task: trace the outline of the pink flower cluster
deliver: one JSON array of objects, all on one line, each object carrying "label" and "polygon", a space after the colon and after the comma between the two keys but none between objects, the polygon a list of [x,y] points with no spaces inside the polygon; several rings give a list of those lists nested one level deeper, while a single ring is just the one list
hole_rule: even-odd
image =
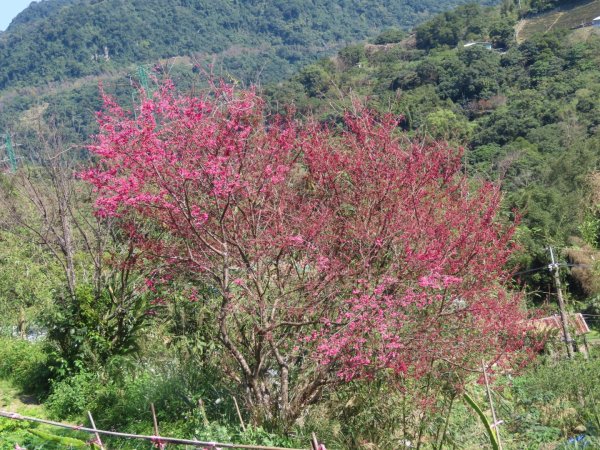
[{"label": "pink flower cluster", "polygon": [[[169,85],[142,103],[139,114],[129,114],[105,96],[106,113],[99,115],[100,135],[91,150],[100,158],[99,166],[81,175],[98,189],[97,214],[118,217],[123,225],[150,231],[137,233],[137,243],[153,258],[168,262],[168,270],[213,284],[224,299],[222,314],[244,315],[248,328],[269,340],[284,336],[307,353],[346,380],[371,376],[380,369],[418,376],[432,369],[434,360],[461,367],[478,366],[483,353],[490,360],[510,353],[522,346],[520,296],[507,290],[505,264],[511,254],[513,229],[497,220],[501,196],[497,186],[484,183],[474,186],[461,171],[462,153],[442,143],[412,143],[398,133],[396,117],[376,115],[365,109],[346,115],[346,130],[335,131],[313,121],[299,125],[292,117],[265,117],[263,101],[251,90],[242,92],[223,84],[197,98],[175,95]],[[465,305],[457,309],[455,298]]]}]

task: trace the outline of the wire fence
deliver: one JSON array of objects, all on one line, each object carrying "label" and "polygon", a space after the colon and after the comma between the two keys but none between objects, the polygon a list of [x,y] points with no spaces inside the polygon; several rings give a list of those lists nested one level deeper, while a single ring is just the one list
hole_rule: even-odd
[{"label": "wire fence", "polygon": [[[38,423],[91,434],[95,436],[95,444],[104,449],[100,436],[103,435],[120,438],[141,440],[151,442],[158,448],[163,448],[168,444],[175,444],[191,446],[208,450],[215,450],[228,448],[235,449],[264,450],[309,450],[309,447],[300,449],[296,448],[265,446],[249,444],[242,444],[224,443],[209,441],[201,441],[194,439],[186,439],[170,437],[155,435],[142,435],[97,429],[89,412],[88,413],[93,428],[74,425],[21,415],[16,413],[0,410],[0,416],[8,419]],[[313,432],[310,450],[326,450],[324,445],[319,443]]]}]

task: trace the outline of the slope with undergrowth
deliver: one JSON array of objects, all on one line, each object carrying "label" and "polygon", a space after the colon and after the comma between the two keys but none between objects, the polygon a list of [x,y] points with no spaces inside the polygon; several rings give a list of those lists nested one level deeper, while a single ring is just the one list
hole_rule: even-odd
[{"label": "slope with undergrowth", "polygon": [[587,35],[591,31],[590,22],[596,17],[600,16],[600,0],[582,0],[574,2],[566,2],[558,8],[547,12],[523,18],[517,29],[517,42],[521,43],[538,33],[547,33],[554,30],[571,29],[587,25]]}]

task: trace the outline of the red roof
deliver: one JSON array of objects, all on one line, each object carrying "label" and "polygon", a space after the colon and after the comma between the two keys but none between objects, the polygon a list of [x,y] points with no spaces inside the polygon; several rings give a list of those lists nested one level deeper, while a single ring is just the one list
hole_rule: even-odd
[{"label": "red roof", "polygon": [[[562,325],[560,315],[553,315],[553,316],[537,319],[532,321],[533,325],[542,331],[559,330],[557,331],[562,332]],[[569,326],[570,330],[574,332],[575,335],[582,335],[590,332],[589,328],[581,312],[576,314],[569,314],[568,317]]]}]

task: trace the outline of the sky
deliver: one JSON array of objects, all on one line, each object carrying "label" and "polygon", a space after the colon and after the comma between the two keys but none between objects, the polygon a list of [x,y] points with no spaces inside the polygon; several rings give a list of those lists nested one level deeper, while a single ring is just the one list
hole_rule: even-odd
[{"label": "sky", "polygon": [[16,15],[27,7],[34,0],[0,0],[0,30],[5,30]]}]

